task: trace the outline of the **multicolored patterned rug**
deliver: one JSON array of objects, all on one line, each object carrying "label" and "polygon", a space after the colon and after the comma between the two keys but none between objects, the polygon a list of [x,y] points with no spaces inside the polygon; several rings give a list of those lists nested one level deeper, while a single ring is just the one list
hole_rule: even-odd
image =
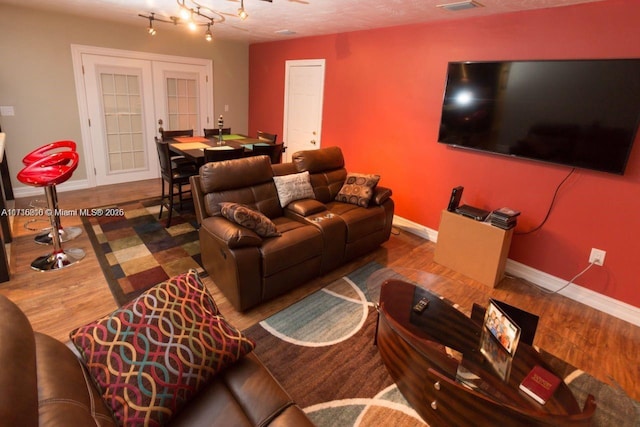
[{"label": "multicolored patterned rug", "polygon": [[342,278],[244,332],[258,343],[254,351],[298,404],[318,427],[355,426],[426,426],[418,415],[408,404],[389,375],[373,342],[376,323],[376,312],[366,293],[365,285],[366,279],[380,265],[371,263]]},{"label": "multicolored patterned rug", "polygon": [[[372,303],[374,289],[366,289],[367,277],[384,266],[372,262],[248,329],[244,332],[258,343],[254,351],[293,398],[318,427],[398,425],[407,426],[425,426],[424,422],[405,400],[389,375],[373,342],[376,320],[376,313]],[[640,406],[621,390],[608,385],[543,351],[542,355],[564,379],[582,408],[588,394],[594,395],[597,405],[593,426],[638,426]]]},{"label": "multicolored patterned rug", "polygon": [[115,300],[120,306],[154,285],[193,268],[197,270],[201,277],[206,275],[201,263],[198,233],[194,214],[173,212],[170,228],[166,228],[167,212],[164,208],[162,219],[158,220],[160,205],[160,198],[154,198],[145,200],[122,203],[91,210],[92,216],[83,216],[82,220]]}]

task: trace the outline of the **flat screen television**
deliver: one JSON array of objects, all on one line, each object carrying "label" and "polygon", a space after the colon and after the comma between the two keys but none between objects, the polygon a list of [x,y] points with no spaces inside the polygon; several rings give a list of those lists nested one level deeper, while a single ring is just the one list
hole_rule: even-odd
[{"label": "flat screen television", "polygon": [[499,62],[449,62],[438,141],[451,146],[619,174],[623,174],[637,131],[640,118],[640,59],[606,59],[596,60],[503,61]]}]

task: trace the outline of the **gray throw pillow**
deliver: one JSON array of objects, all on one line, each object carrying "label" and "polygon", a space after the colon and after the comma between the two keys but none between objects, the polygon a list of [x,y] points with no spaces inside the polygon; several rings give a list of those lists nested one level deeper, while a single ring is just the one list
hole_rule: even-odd
[{"label": "gray throw pillow", "polygon": [[299,173],[273,177],[276,187],[281,207],[286,207],[290,202],[301,199],[315,199],[315,195],[310,182],[309,171]]}]

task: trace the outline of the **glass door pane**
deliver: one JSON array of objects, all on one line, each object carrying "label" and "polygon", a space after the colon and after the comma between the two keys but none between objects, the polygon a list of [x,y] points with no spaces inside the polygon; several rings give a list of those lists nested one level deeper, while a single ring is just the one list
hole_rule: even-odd
[{"label": "glass door pane", "polygon": [[143,139],[143,128],[142,105],[140,85],[140,76],[132,74],[101,72],[100,77],[102,92],[102,103],[105,127],[104,128],[106,145],[107,165],[107,173],[137,170],[143,170],[147,168],[147,156],[146,149]]},{"label": "glass door pane", "polygon": [[193,129],[197,135],[199,116],[199,97],[198,82],[196,78],[166,77],[167,99],[167,104],[168,122],[165,130],[180,130]]}]

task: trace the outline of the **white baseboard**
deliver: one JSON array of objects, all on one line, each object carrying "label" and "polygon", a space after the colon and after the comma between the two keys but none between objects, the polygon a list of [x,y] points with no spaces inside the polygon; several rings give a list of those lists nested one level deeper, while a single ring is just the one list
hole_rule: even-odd
[{"label": "white baseboard", "polygon": [[[23,186],[14,186],[13,189],[15,198],[29,197],[38,196],[44,196],[44,192],[43,188],[39,187],[26,186],[22,185]],[[68,181],[63,183],[56,186],[56,192],[60,193],[61,192],[70,191],[89,188],[87,179],[81,180]]]},{"label": "white baseboard", "polygon": [[[572,283],[558,293],[564,296],[640,327],[640,308],[631,305]],[[551,292],[564,287],[568,280],[556,277],[513,260],[507,259],[505,270],[510,275],[524,279]],[[429,228],[398,216],[394,216],[393,225],[403,230],[424,238],[430,241],[437,242],[438,232]]]}]

